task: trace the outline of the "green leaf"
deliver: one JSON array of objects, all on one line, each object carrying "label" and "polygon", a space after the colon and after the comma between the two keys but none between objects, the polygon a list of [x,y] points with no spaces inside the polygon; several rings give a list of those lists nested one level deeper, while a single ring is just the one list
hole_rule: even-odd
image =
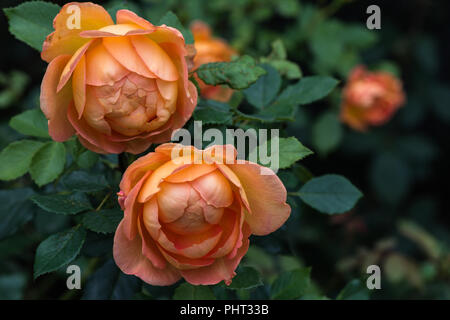
[{"label": "green leaf", "polygon": [[300,67],[295,63],[287,60],[287,55],[286,50],[283,43],[281,39],[278,39],[271,43],[272,51],[269,56],[260,58],[260,63],[266,63],[270,65],[277,70],[280,74],[284,76],[288,79],[298,79],[302,77],[302,73]]},{"label": "green leaf", "polygon": [[197,121],[201,121],[205,124],[219,124],[232,125],[232,115],[230,110],[230,106],[228,104],[212,100],[200,100],[200,101],[196,108],[194,112],[194,119]]},{"label": "green leaf", "polygon": [[18,39],[26,43],[40,52],[45,39],[49,34],[53,32],[53,20],[60,10],[61,9],[58,5],[42,1],[30,1],[21,4],[13,8],[6,8],[4,11],[9,21],[9,31]]},{"label": "green leaf", "polygon": [[273,101],[277,94],[280,88],[281,84],[281,78],[279,74],[276,69],[266,63],[260,66],[268,72],[257,80],[257,81],[248,88],[243,91],[248,102],[255,107],[260,109],[266,107]]},{"label": "green leaf", "polygon": [[172,11],[168,11],[160,20],[158,24],[159,25],[165,24],[165,25],[173,27],[179,30],[182,34],[185,40],[186,45],[187,44],[192,44],[194,43],[194,39],[192,34],[190,30],[182,25],[178,18]]},{"label": "green leaf", "polygon": [[23,299],[23,297],[27,282],[27,277],[25,273],[20,273],[16,273],[8,274],[2,274],[0,277],[0,300],[18,300]]},{"label": "green leaf", "polygon": [[77,157],[76,162],[79,167],[84,169],[88,169],[92,167],[98,160],[99,159],[99,155],[89,150],[85,150],[87,151],[84,151]]},{"label": "green leaf", "polygon": [[231,88],[241,90],[247,88],[258,80],[258,78],[266,73],[264,69],[256,65],[255,60],[249,56],[245,55],[232,62],[219,62],[204,64],[197,69],[197,74],[206,84],[213,85],[221,85],[225,84],[231,87]]},{"label": "green leaf", "polygon": [[275,280],[271,287],[271,299],[278,300],[288,300],[297,299],[301,297],[306,291],[310,284],[310,274],[311,268],[301,268],[299,269],[283,273]]},{"label": "green leaf", "polygon": [[8,165],[0,165],[0,180],[10,180],[15,179],[23,175],[28,171],[33,157],[44,144],[44,143],[36,141],[28,140],[21,140],[12,143],[0,152],[0,163]]},{"label": "green leaf", "polygon": [[239,268],[236,275],[233,279],[231,283],[227,288],[232,289],[251,289],[263,285],[259,272],[255,269],[248,266]]},{"label": "green leaf", "polygon": [[84,243],[86,236],[86,230],[79,226],[77,226],[69,230],[58,233],[47,238],[47,239],[40,243],[36,251],[34,266],[34,277],[35,279],[41,275],[47,273],[54,271],[66,265],[76,258]]},{"label": "green leaf", "polygon": [[27,84],[29,83],[30,79],[29,75],[21,71],[13,70],[8,76],[0,71],[0,86],[3,88],[0,92],[0,109],[8,108],[13,105],[15,101],[20,98],[23,93],[27,88]]},{"label": "green leaf", "polygon": [[314,146],[321,155],[325,155],[331,152],[336,149],[339,145],[342,139],[342,126],[336,114],[329,112],[322,114],[314,124],[312,130],[312,142]]},{"label": "green leaf", "polygon": [[66,151],[64,146],[62,143],[54,142],[48,142],[33,156],[32,161],[30,168],[30,173],[32,178],[38,186],[42,186],[51,182],[55,180],[63,171],[66,159]]},{"label": "green leaf", "polygon": [[62,180],[63,185],[70,190],[84,192],[92,192],[104,190],[104,189],[109,187],[107,181],[103,175],[91,174],[84,171],[75,171],[70,174],[65,176]]},{"label": "green leaf", "polygon": [[109,259],[104,265],[97,269],[95,273],[90,276],[83,291],[82,300],[121,300],[132,299],[139,290],[142,283],[139,278],[132,275],[126,275],[117,267],[113,259]]},{"label": "green leaf", "polygon": [[107,234],[108,233],[113,233],[116,229],[119,223],[124,215],[123,211],[119,209],[106,209],[98,211],[91,211],[84,215],[82,223],[88,229],[95,232]]},{"label": "green leaf", "polygon": [[358,200],[363,194],[343,176],[332,174],[327,174],[310,180],[301,187],[298,193],[301,199],[307,204],[320,212],[329,214],[344,213],[352,209]]},{"label": "green leaf", "polygon": [[355,279],[351,281],[341,290],[336,299],[339,300],[368,300],[369,298],[369,292],[366,286],[364,286],[360,280],[356,279]]},{"label": "green leaf", "polygon": [[21,189],[0,190],[0,239],[3,239],[12,235],[23,225],[32,219],[33,215],[31,204],[28,199],[33,193],[32,189],[26,188]]},{"label": "green leaf", "polygon": [[74,193],[76,194],[66,195],[55,194],[51,195],[33,195],[30,199],[41,208],[49,212],[68,215],[73,215],[85,211],[93,209],[89,201],[84,194],[78,193]]},{"label": "green leaf", "polygon": [[304,77],[295,84],[288,87],[282,92],[277,100],[287,100],[297,105],[302,104],[308,104],[314,102],[323,98],[327,96],[337,85],[339,81],[333,78],[326,76],[310,76],[308,77]]},{"label": "green leaf", "polygon": [[[294,137],[287,138],[277,138],[279,143],[279,148],[278,152],[279,158],[279,169],[284,169],[292,166],[295,162],[300,160],[314,153],[309,149],[307,148],[299,141]],[[258,163],[266,166],[270,164],[261,164],[259,156],[260,148],[265,148],[267,151],[267,155],[272,153],[271,146],[274,141],[270,140],[265,142],[265,144],[254,149],[249,155],[249,159],[258,159]]]},{"label": "green leaf", "polygon": [[45,138],[49,138],[47,120],[41,110],[36,108],[37,109],[28,110],[20,114],[15,116],[10,120],[9,125],[14,129],[22,134],[37,137]]},{"label": "green leaf", "polygon": [[173,299],[176,300],[214,300],[216,299],[210,287],[201,285],[197,286],[192,285],[186,282],[177,287],[174,294]]}]

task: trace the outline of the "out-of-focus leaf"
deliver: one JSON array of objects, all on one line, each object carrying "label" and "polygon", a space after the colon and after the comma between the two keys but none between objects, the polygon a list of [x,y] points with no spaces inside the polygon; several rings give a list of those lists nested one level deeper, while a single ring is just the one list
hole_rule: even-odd
[{"label": "out-of-focus leaf", "polygon": [[336,114],[328,112],[321,115],[316,121],[313,126],[312,131],[312,143],[319,153],[325,155],[331,152],[336,149],[339,145],[341,141],[342,137],[342,127]]},{"label": "out-of-focus leaf", "polygon": [[104,189],[109,187],[107,182],[104,176],[95,174],[88,173],[84,171],[75,171],[70,174],[62,178],[62,182],[66,188],[73,191],[88,192],[92,192],[104,190]]},{"label": "out-of-focus leaf", "polygon": [[125,300],[132,299],[133,297],[138,291],[142,282],[136,277],[131,275],[127,275],[121,272],[121,271],[116,265],[113,259],[110,259],[91,276],[89,277],[83,292],[82,300]]},{"label": "out-of-focus leaf", "polygon": [[3,165],[0,166],[0,180],[10,180],[15,179],[23,175],[28,171],[33,157],[44,144],[44,143],[38,141],[26,140],[20,140],[12,143],[5,148],[0,152],[0,161]]},{"label": "out-of-focus leaf", "polygon": [[234,61],[228,62],[219,62],[204,64],[197,69],[197,74],[206,84],[213,85],[220,85],[225,84],[230,86],[231,88],[241,90],[247,88],[252,84],[258,80],[258,78],[266,73],[264,69],[256,65],[255,60],[249,56],[245,55]]},{"label": "out-of-focus leaf", "polygon": [[301,297],[301,296],[306,290],[310,284],[310,274],[311,268],[302,268],[295,270],[286,272],[281,274],[274,282],[271,287],[271,299],[280,300],[280,299],[285,300],[290,299],[288,300],[297,299]]},{"label": "out-of-focus leaf", "polygon": [[251,289],[263,285],[259,272],[254,268],[247,266],[238,268],[236,276],[232,279],[232,283],[226,288],[233,289]]},{"label": "out-of-focus leaf", "polygon": [[312,103],[325,97],[336,87],[339,81],[333,78],[326,76],[308,76],[301,79],[295,84],[287,87],[280,95],[276,100],[287,100],[296,105]]},{"label": "out-of-focus leaf", "polygon": [[32,207],[28,199],[33,193],[32,189],[26,188],[21,189],[0,190],[0,239],[3,239],[15,233],[21,226],[30,221],[33,215]]},{"label": "out-of-focus leaf", "polygon": [[66,151],[64,146],[62,143],[54,142],[48,142],[34,154],[30,168],[30,173],[32,178],[38,186],[42,186],[51,182],[55,180],[63,171],[66,159]]},{"label": "out-of-focus leaf", "polygon": [[5,87],[0,93],[0,109],[8,108],[13,105],[15,101],[19,98],[26,89],[28,83],[30,79],[28,75],[21,71],[12,71],[8,76],[0,72],[0,85]]},{"label": "out-of-focus leaf", "polygon": [[34,265],[34,278],[36,278],[43,274],[54,271],[71,262],[79,253],[84,243],[86,235],[86,230],[79,226],[78,226],[71,229],[51,236],[39,244],[38,248],[37,248]]},{"label": "out-of-focus leaf", "polygon": [[19,300],[23,298],[24,291],[26,286],[27,278],[24,273],[15,273],[9,274],[0,275],[0,300]]},{"label": "out-of-focus leaf", "polygon": [[104,210],[88,212],[83,218],[83,225],[88,229],[95,232],[102,233],[113,233],[116,229],[124,214],[122,210],[118,209],[104,209]]},{"label": "out-of-focus leaf", "polygon": [[36,108],[37,109],[28,110],[11,118],[10,122],[10,126],[17,131],[25,135],[44,138],[49,138],[47,120],[44,115],[40,109]]},{"label": "out-of-focus leaf", "polygon": [[260,109],[266,107],[273,101],[277,94],[280,88],[281,84],[281,78],[277,70],[270,66],[271,65],[263,64],[260,66],[265,69],[267,73],[259,78],[257,81],[248,88],[243,91],[248,102],[255,107]]},{"label": "out-of-focus leaf", "polygon": [[281,169],[287,168],[291,166],[296,162],[314,153],[306,147],[299,141],[294,137],[290,137],[288,138],[277,138],[273,140],[266,141],[265,144],[254,149],[249,155],[249,159],[258,159],[258,163],[266,166],[274,164],[272,163],[262,163],[260,156],[261,149],[266,151],[265,157],[273,156],[272,152],[276,151],[271,149],[272,143],[276,143],[278,139],[278,153],[274,155],[279,158],[279,163],[278,167]]},{"label": "out-of-focus leaf", "polygon": [[212,100],[201,100],[195,109],[194,114],[194,119],[197,121],[201,121],[205,124],[217,124],[232,125],[232,115],[230,110],[230,106],[228,104]]},{"label": "out-of-focus leaf", "polygon": [[360,280],[356,279],[355,279],[351,281],[341,290],[336,299],[339,300],[368,300],[369,298],[369,293],[367,287]]},{"label": "out-of-focus leaf", "polygon": [[13,8],[6,8],[4,11],[9,21],[9,31],[18,39],[26,43],[40,52],[45,39],[49,34],[53,32],[53,20],[59,12],[61,8],[57,5],[52,3],[41,1],[28,1],[30,2],[25,2]]},{"label": "out-of-focus leaf", "polygon": [[67,195],[56,194],[50,195],[35,195],[30,198],[35,203],[41,208],[49,212],[61,214],[71,215],[75,214],[92,209],[92,207],[88,199],[83,194],[79,193]]},{"label": "out-of-focus leaf", "polygon": [[343,176],[332,174],[327,174],[310,180],[302,186],[298,193],[299,197],[307,204],[320,212],[330,214],[345,213],[354,207],[358,199],[362,197],[362,193],[349,181]]},{"label": "out-of-focus leaf", "polygon": [[174,300],[214,300],[216,299],[211,289],[207,286],[201,286],[203,285],[195,286],[190,284],[186,282],[178,286],[173,297]]}]

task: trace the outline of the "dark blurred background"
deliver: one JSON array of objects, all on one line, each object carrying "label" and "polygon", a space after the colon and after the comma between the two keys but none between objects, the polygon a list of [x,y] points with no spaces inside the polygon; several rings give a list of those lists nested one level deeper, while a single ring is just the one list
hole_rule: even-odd
[{"label": "dark blurred background", "polygon": [[[384,69],[392,72],[403,80],[407,101],[388,124],[358,134],[342,124],[327,134],[339,137],[331,146],[323,146],[314,139],[314,125],[324,113],[339,110],[340,92],[334,92],[330,101],[302,107],[295,122],[284,128],[285,132],[296,137],[317,153],[293,169],[303,173],[304,166],[313,174],[337,173],[345,176],[364,193],[364,197],[352,211],[344,215],[332,217],[314,212],[293,198],[289,200],[294,209],[287,225],[270,237],[252,239],[252,248],[243,263],[255,266],[269,279],[279,272],[300,265],[311,266],[314,285],[311,297],[323,295],[333,298],[351,279],[364,277],[366,265],[376,264],[382,267],[382,290],[372,291],[372,298],[389,299],[450,299],[449,213],[450,141],[450,86],[449,69],[450,1],[407,0],[391,1],[278,1],[258,0],[164,1],[96,1],[111,7],[122,3],[150,20],[159,18],[169,9],[174,11],[185,25],[198,18],[210,24],[215,35],[225,38],[240,52],[259,57],[269,55],[273,40],[280,38],[286,47],[289,60],[299,63],[304,75],[321,74],[332,75],[341,81],[340,88],[344,85],[350,69],[361,62],[373,70]],[[11,116],[38,105],[39,86],[46,67],[38,52],[13,37],[8,31],[8,23],[4,14],[0,14],[0,29],[2,42],[0,76],[0,148],[21,137],[7,125]],[[64,282],[56,286],[53,276],[44,276],[34,282],[30,279],[34,248],[47,231],[33,225],[22,231],[32,240],[25,244],[16,241],[24,235],[16,235],[13,246],[11,238],[0,241],[0,274],[12,270],[22,279],[15,298],[62,298]],[[381,8],[381,31],[365,29],[367,5],[376,4]],[[298,189],[299,179],[282,170],[280,175],[290,191]],[[0,275],[0,296],[8,298],[1,286],[10,282]],[[23,1],[3,0],[2,7],[16,6]],[[264,298],[264,293],[253,293],[252,298]],[[1,181],[0,187],[12,186]],[[66,1],[51,1],[62,5]],[[317,11],[322,18],[314,18]]]}]

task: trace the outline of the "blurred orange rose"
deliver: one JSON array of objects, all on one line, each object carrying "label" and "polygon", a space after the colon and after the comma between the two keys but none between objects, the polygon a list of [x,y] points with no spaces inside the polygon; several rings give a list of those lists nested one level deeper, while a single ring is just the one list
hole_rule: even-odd
[{"label": "blurred orange rose", "polygon": [[250,162],[237,163],[236,159],[237,153],[235,148],[229,145],[223,146],[214,146],[203,151],[177,144],[162,144],[152,153],[140,158],[130,165],[123,175],[120,185],[119,202],[124,212],[124,217],[116,230],[113,253],[116,263],[124,273],[135,275],[151,285],[171,285],[182,277],[193,285],[210,285],[218,283],[223,280],[229,284],[241,259],[248,250],[250,234],[266,235],[278,229],[288,219],[291,209],[286,202],[286,190],[279,178],[271,170]]},{"label": "blurred orange rose", "polygon": [[[151,143],[159,143],[169,141],[173,131],[183,126],[190,117],[197,102],[197,92],[194,85],[188,81],[188,73],[185,58],[187,53],[183,36],[178,30],[164,25],[157,27],[128,10],[118,10],[116,17],[116,25],[103,7],[90,3],[74,3],[66,4],[54,20],[54,32],[49,35],[43,44],[42,59],[49,62],[41,87],[41,107],[48,120],[50,136],[57,141],[65,141],[75,133],[83,145],[94,152],[103,153],[115,153],[128,152],[136,154],[145,151]],[[79,8],[80,28],[73,24],[73,6]]]},{"label": "blurred orange rose", "polygon": [[[203,64],[215,62],[228,62],[236,53],[224,40],[212,37],[210,27],[203,22],[197,21],[190,26],[194,37],[194,43],[196,51],[196,54],[194,58],[194,70]],[[225,102],[229,100],[233,92],[233,89],[223,86],[213,86],[205,84],[202,80],[197,77],[196,78],[201,90],[201,95],[205,98]]]},{"label": "blurred orange rose", "polygon": [[351,71],[347,84],[343,90],[343,95],[341,109],[341,119],[351,127],[357,130],[362,131],[366,130],[369,125],[375,126],[383,124],[389,120],[397,109],[403,105],[405,98],[400,80],[391,74],[386,72],[369,72],[362,66],[358,66]]}]

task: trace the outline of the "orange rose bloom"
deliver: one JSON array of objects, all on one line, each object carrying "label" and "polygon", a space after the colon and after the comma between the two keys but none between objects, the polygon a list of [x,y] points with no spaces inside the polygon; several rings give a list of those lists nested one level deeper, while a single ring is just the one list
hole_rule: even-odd
[{"label": "orange rose bloom", "polygon": [[[48,120],[49,133],[55,141],[64,141],[76,134],[83,145],[94,152],[103,153],[115,153],[128,152],[136,154],[145,151],[151,144],[169,141],[173,131],[183,126],[190,117],[197,102],[197,92],[194,85],[188,81],[188,73],[185,58],[187,53],[183,36],[178,30],[164,25],[155,26],[128,10],[118,10],[116,17],[116,25],[103,7],[90,3],[74,3],[65,4],[54,20],[54,32],[49,35],[43,44],[42,59],[49,62],[41,87],[41,108]],[[73,16],[76,12],[71,5],[79,8],[79,28],[71,26],[69,22],[77,21]]]},{"label": "orange rose bloom", "polygon": [[124,216],[115,233],[113,253],[116,263],[124,273],[137,276],[151,285],[170,285],[176,282],[182,277],[193,285],[210,285],[218,283],[223,280],[229,284],[241,259],[248,250],[250,234],[266,235],[278,229],[288,219],[291,209],[286,202],[287,192],[279,178],[269,169],[248,161],[236,162],[237,151],[233,146],[214,146],[203,151],[190,147],[170,143],[161,145],[154,152],[140,158],[130,165],[123,175],[120,185],[119,202],[124,212]]},{"label": "orange rose bloom", "polygon": [[[212,37],[210,28],[204,22],[196,21],[190,26],[194,37],[194,45],[196,50],[196,54],[194,58],[194,70],[203,64],[215,62],[226,62],[230,61],[232,56],[236,54],[236,53],[224,40]],[[201,90],[201,95],[205,98],[225,102],[229,100],[233,92],[233,89],[223,86],[213,86],[205,84],[202,80],[197,77],[196,78]]]},{"label": "orange rose bloom", "polygon": [[387,72],[369,72],[362,66],[358,66],[352,70],[347,83],[343,91],[341,111],[341,119],[351,127],[356,130],[362,131],[366,130],[369,125],[380,125],[388,121],[397,109],[403,105],[405,98],[400,80]]}]

